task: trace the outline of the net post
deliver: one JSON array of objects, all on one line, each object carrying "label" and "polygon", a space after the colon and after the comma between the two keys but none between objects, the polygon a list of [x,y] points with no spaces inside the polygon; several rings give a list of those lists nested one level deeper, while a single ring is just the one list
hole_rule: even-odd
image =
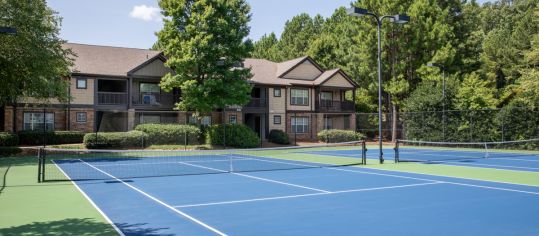
[{"label": "net post", "polygon": [[395,158],[394,162],[397,163],[399,163],[399,145],[400,141],[397,139],[395,143],[394,151],[395,153]]},{"label": "net post", "polygon": [[367,148],[366,147],[366,143],[363,139],[361,142],[362,150],[362,164],[365,165],[367,164],[366,157]]},{"label": "net post", "polygon": [[37,153],[38,165],[38,172],[37,177],[38,183],[41,183],[42,181],[41,177],[42,167],[42,148],[39,148]]},{"label": "net post", "polygon": [[40,150],[41,155],[40,160],[41,158],[41,165],[40,178],[41,182],[44,182],[45,180],[45,173],[46,157],[46,152],[44,148],[41,148]]}]

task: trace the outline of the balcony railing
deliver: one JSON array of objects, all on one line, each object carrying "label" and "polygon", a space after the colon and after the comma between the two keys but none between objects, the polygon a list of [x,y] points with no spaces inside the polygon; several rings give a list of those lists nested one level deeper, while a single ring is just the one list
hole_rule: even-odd
[{"label": "balcony railing", "polygon": [[248,108],[263,108],[268,106],[268,102],[267,99],[261,98],[251,98],[251,101],[243,107]]},{"label": "balcony railing", "polygon": [[175,104],[178,100],[178,97],[173,94],[169,93],[141,93],[139,94],[135,94],[132,101],[133,105],[148,106],[171,106]]},{"label": "balcony railing", "polygon": [[127,104],[127,93],[123,92],[97,92],[98,98],[98,104],[101,105],[123,105]]},{"label": "balcony railing", "polygon": [[350,101],[336,101],[324,100],[320,100],[319,106],[319,110],[323,112],[332,112],[349,111],[353,111],[355,110],[355,106],[354,102]]}]

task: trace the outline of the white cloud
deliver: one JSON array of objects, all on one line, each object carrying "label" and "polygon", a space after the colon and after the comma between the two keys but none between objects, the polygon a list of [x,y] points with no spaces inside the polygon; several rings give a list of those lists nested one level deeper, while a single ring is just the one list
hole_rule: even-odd
[{"label": "white cloud", "polygon": [[145,5],[137,5],[136,7],[135,5],[129,15],[133,18],[140,19],[146,21],[160,21],[162,17],[160,13],[160,9],[159,8]]}]

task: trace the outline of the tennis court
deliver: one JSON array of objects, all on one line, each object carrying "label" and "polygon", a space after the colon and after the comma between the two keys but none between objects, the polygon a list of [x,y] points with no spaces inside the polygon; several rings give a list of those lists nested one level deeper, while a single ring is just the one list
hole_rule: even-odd
[{"label": "tennis court", "polygon": [[220,152],[115,152],[110,151],[87,153],[72,151],[55,155],[51,149],[45,169],[48,178],[54,179],[54,168],[61,170],[68,178],[83,180],[73,182],[116,228],[120,234],[129,235],[153,234],[166,235],[326,235],[331,234],[400,235],[404,233],[413,235],[539,235],[535,217],[539,211],[539,187],[417,174],[373,169],[363,165],[361,158],[338,156],[304,154],[312,152],[327,152],[350,153],[361,156],[361,145],[315,147],[308,149]]}]

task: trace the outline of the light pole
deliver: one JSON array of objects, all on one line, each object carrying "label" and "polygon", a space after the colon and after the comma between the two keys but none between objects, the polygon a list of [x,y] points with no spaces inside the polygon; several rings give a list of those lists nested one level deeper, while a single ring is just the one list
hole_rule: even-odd
[{"label": "light pole", "polygon": [[347,8],[347,13],[348,15],[356,17],[371,16],[375,18],[377,22],[377,31],[378,41],[377,52],[378,60],[377,58],[378,68],[378,113],[379,147],[379,160],[382,165],[384,161],[383,154],[383,147],[382,124],[382,79],[381,56],[381,29],[383,20],[387,18],[392,22],[398,24],[404,24],[410,21],[410,17],[402,14],[392,15],[387,15],[379,16],[376,14],[368,11],[367,9],[355,7]]},{"label": "light pole", "polygon": [[445,67],[442,65],[438,63],[428,63],[427,66],[430,67],[434,67],[439,68],[442,72],[442,116],[442,141],[445,141],[445,128],[446,122],[445,109],[445,86],[446,88],[445,81],[446,80],[445,73]]}]

